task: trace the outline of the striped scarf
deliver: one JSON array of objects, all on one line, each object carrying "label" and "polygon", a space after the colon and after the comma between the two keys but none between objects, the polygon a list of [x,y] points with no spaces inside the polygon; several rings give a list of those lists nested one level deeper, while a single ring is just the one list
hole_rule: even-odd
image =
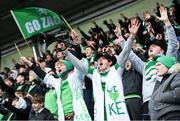
[{"label": "striped scarf", "polygon": [[158,55],[156,56],[151,59],[148,59],[150,60],[146,63],[145,68],[145,75],[146,81],[147,81],[151,80],[153,76],[156,76],[156,70],[155,68],[156,66],[155,67],[156,63],[157,58],[161,55]]},{"label": "striped scarf", "polygon": [[91,57],[87,57],[88,62],[89,66],[93,61],[94,63],[95,58],[95,55],[93,54],[92,53]]}]

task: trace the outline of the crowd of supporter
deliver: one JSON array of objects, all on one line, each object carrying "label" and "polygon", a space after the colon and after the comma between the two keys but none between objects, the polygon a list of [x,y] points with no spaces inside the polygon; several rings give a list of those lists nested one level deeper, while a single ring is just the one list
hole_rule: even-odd
[{"label": "crowd of supporter", "polygon": [[129,19],[125,15],[121,14],[117,24],[113,24],[113,20],[103,21],[103,23],[109,30],[105,31],[94,21],[94,27],[90,28],[87,34],[81,28],[77,27],[83,38],[80,38],[76,31],[72,30],[71,35],[72,42],[63,41],[63,40],[58,41],[53,51],[47,50],[43,57],[36,60],[32,57],[20,57],[21,63],[17,63],[13,59],[14,68],[5,67],[1,73],[0,82],[0,120],[61,120],[72,120],[89,121],[93,120],[100,121],[109,120],[107,121],[132,120],[180,120],[180,72],[180,63],[179,65],[180,55],[179,45],[180,37],[180,20],[178,11],[179,7],[175,0],[174,4],[168,8],[158,3],[153,14],[148,11],[144,11],[142,18],[137,15]]}]

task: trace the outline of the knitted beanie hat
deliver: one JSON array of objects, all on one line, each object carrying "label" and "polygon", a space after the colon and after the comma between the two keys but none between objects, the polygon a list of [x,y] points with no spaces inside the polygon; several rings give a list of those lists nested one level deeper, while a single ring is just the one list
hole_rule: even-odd
[{"label": "knitted beanie hat", "polygon": [[158,58],[157,61],[158,62],[159,62],[167,67],[168,69],[172,67],[176,62],[176,58],[175,57],[167,56],[162,56]]},{"label": "knitted beanie hat", "polygon": [[69,71],[73,69],[74,68],[73,64],[69,61],[65,60],[61,60],[61,62],[65,65],[67,70],[65,71]]}]

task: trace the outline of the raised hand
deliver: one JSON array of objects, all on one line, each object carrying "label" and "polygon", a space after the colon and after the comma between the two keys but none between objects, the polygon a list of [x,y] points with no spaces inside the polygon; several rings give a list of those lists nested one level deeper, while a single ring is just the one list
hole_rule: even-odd
[{"label": "raised hand", "polygon": [[123,35],[121,33],[121,28],[120,24],[116,24],[116,28],[115,28],[114,32],[117,38],[118,36],[118,38]]},{"label": "raised hand", "polygon": [[131,36],[135,37],[138,31],[138,29],[140,25],[140,24],[137,18],[133,18],[132,20],[131,18],[131,24],[129,25],[129,29]]},{"label": "raised hand", "polygon": [[147,28],[146,26],[148,33],[150,33],[154,34],[155,32],[153,28],[151,23],[149,21],[147,24]]},{"label": "raised hand", "polygon": [[75,30],[73,29],[71,32],[71,36],[74,42],[78,44],[80,43],[79,36]]},{"label": "raised hand", "polygon": [[71,36],[73,40],[77,38],[78,36],[77,32],[73,29],[71,32]]},{"label": "raised hand", "polygon": [[164,22],[168,21],[168,15],[167,10],[162,4],[159,9],[161,17],[157,17],[159,16],[156,17],[161,21],[165,21]]},{"label": "raised hand", "polygon": [[116,28],[115,28],[114,32],[117,37],[117,39],[115,39],[114,43],[115,45],[119,45],[120,43],[120,41],[124,40],[124,39],[121,32],[121,28],[120,24],[116,24]]},{"label": "raised hand", "polygon": [[143,18],[146,20],[150,19],[151,17],[151,15],[149,11],[145,11],[143,14]]},{"label": "raised hand", "polygon": [[27,58],[22,56],[20,59],[22,61],[20,62],[29,66],[32,66],[34,64],[32,62],[27,59]]}]

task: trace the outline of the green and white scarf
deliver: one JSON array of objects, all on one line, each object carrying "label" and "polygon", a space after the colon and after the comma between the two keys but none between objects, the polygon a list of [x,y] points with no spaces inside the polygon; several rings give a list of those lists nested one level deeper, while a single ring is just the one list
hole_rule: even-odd
[{"label": "green and white scarf", "polygon": [[160,58],[160,55],[158,55],[154,57],[147,62],[145,66],[145,75],[146,81],[152,80],[151,79],[156,77],[156,71],[155,66],[156,68],[155,64],[156,66],[156,61],[159,56]]},{"label": "green and white scarf", "polygon": [[[110,70],[107,75],[106,78],[104,78],[106,82],[105,89],[105,98],[104,97],[104,93],[102,89],[101,80],[101,76],[96,68],[95,71],[94,69],[93,75],[91,75],[93,83],[93,89],[95,105],[94,106],[94,120],[97,121],[104,121],[104,111],[106,110],[107,120],[110,121],[130,121],[125,102],[123,90],[122,79],[120,75],[113,65],[110,69]],[[105,102],[105,106],[104,106],[104,102]],[[104,109],[104,107],[106,107],[106,109]],[[103,100],[105,99],[105,101]]]},{"label": "green and white scarf", "polygon": [[[68,75],[67,80],[73,94],[73,109],[75,114],[74,119],[74,121],[91,121],[91,118],[89,114],[86,106],[82,96],[81,86],[82,84],[81,80],[80,80],[78,75],[79,71],[76,69],[74,69],[74,72]],[[61,84],[59,79],[56,79],[48,74],[47,74],[44,79],[43,81],[48,84],[49,84],[54,87],[57,93],[57,97],[58,111],[58,120],[60,121],[64,121],[64,114],[62,104],[60,99],[61,91]]]}]

